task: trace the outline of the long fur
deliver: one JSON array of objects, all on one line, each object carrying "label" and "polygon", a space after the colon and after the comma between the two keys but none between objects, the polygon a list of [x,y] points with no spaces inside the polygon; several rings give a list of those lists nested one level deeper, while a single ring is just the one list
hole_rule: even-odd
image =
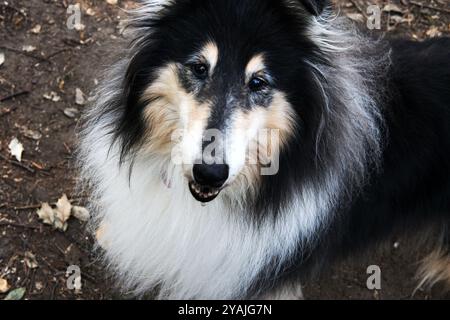
[{"label": "long fur", "polygon": [[[81,173],[84,183],[92,193],[91,204],[95,214],[94,229],[102,228],[101,242],[105,250],[106,261],[121,281],[123,287],[140,295],[156,288],[160,299],[189,299],[256,298],[279,286],[275,279],[282,279],[299,265],[313,258],[317,249],[325,247],[326,239],[334,239],[334,223],[360,195],[371,181],[371,177],[381,170],[384,145],[388,130],[385,125],[384,108],[392,98],[388,93],[387,86],[392,61],[390,45],[384,40],[374,40],[363,35],[349,22],[333,15],[327,10],[317,18],[308,14],[294,1],[288,1],[285,5],[295,8],[300,19],[307,21],[307,37],[319,48],[313,59],[306,61],[314,80],[313,86],[319,98],[320,118],[310,146],[314,151],[311,165],[297,175],[295,165],[296,147],[292,145],[281,155],[280,174],[263,179],[255,196],[246,196],[245,179],[225,191],[220,198],[204,207],[191,197],[180,168],[171,163],[170,158],[131,144],[129,136],[118,134],[126,106],[124,98],[127,88],[129,66],[138,53],[151,44],[149,36],[156,21],[180,1],[169,1],[146,1],[132,16],[130,23],[131,45],[125,47],[121,60],[113,65],[103,78],[94,103],[86,117],[79,150]],[[163,171],[168,177],[170,189],[161,178]],[[295,139],[301,139],[299,130]]]}]

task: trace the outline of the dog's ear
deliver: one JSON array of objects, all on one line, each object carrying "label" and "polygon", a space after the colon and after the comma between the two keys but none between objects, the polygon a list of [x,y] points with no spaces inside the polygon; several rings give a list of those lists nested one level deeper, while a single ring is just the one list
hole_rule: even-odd
[{"label": "dog's ear", "polygon": [[319,16],[328,5],[330,5],[330,1],[328,0],[296,0],[299,1],[308,12],[316,16]]}]

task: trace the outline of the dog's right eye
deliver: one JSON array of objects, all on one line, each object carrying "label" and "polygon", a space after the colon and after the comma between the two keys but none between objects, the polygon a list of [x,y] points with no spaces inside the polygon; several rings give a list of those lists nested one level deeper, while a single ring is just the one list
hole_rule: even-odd
[{"label": "dog's right eye", "polygon": [[203,80],[207,78],[208,74],[208,67],[206,64],[200,63],[198,64],[193,64],[191,67],[191,69],[194,75],[198,78]]}]

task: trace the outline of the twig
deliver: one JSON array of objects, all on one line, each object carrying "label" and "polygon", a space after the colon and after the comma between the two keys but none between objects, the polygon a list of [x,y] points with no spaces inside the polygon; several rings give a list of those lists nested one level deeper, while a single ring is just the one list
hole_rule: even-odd
[{"label": "twig", "polygon": [[31,225],[26,225],[18,223],[12,222],[0,222],[0,226],[11,226],[16,227],[29,229],[33,229],[35,230],[40,229],[40,227]]},{"label": "twig", "polygon": [[36,171],[28,166],[17,161],[9,159],[6,157],[0,154],[0,158],[10,163],[27,171],[34,174]]},{"label": "twig", "polygon": [[0,48],[6,50],[20,54],[38,60],[42,62],[46,62],[51,63],[49,60],[43,57],[42,57],[28,53],[28,52],[13,48],[5,46],[0,46]]},{"label": "twig", "polygon": [[17,207],[13,207],[14,210],[19,211],[34,209],[38,209],[43,205],[39,204],[39,205],[37,204],[33,204],[35,205],[21,206]]},{"label": "twig", "polygon": [[47,61],[48,60],[56,56],[61,53],[68,51],[72,51],[72,49],[70,48],[64,48],[66,49],[62,49],[55,52],[47,56],[46,57]]},{"label": "twig", "polygon": [[0,102],[4,102],[23,95],[29,94],[30,92],[26,90],[22,91],[19,92],[15,93],[14,93],[10,95],[0,98]]},{"label": "twig", "polygon": [[430,5],[425,4],[416,2],[417,1],[409,1],[410,4],[420,7],[426,8],[437,11],[442,12],[448,14],[450,14],[450,9],[449,9],[434,7]]}]

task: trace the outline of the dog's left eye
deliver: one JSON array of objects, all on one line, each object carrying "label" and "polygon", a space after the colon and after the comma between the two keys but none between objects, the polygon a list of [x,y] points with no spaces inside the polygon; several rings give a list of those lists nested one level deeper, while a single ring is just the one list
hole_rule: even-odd
[{"label": "dog's left eye", "polygon": [[268,84],[267,81],[260,77],[254,77],[249,81],[248,85],[251,91],[256,92],[260,91],[265,88]]},{"label": "dog's left eye", "polygon": [[208,67],[206,64],[200,63],[198,64],[193,64],[191,67],[191,69],[194,75],[198,78],[203,80],[207,78],[208,74]]}]

